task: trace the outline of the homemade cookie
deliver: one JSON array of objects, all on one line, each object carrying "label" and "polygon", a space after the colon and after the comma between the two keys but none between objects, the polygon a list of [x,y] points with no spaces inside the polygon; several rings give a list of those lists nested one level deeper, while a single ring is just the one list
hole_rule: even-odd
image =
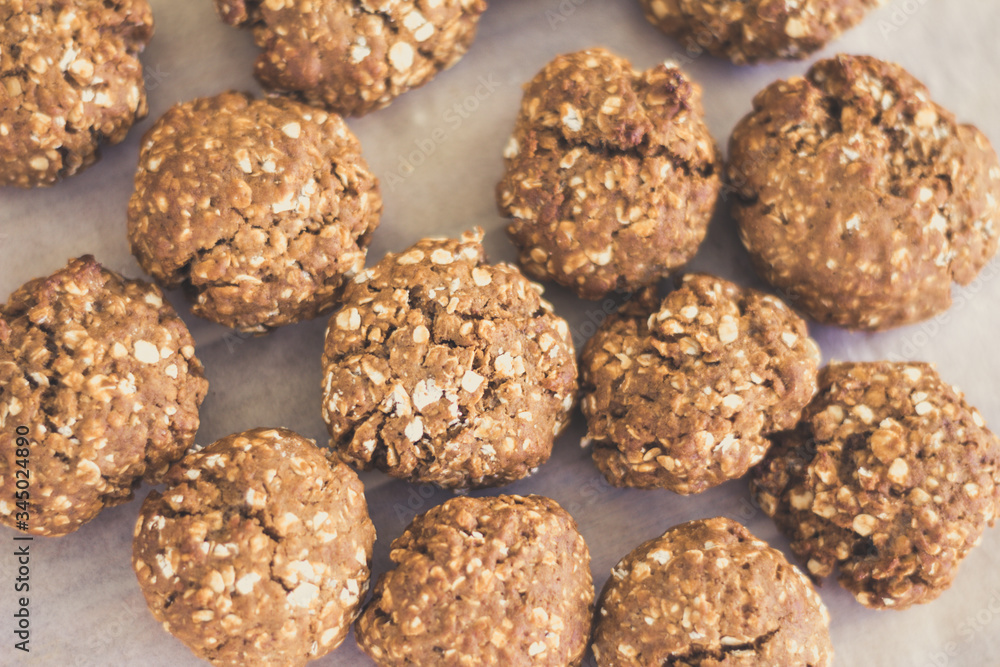
[{"label": "homemade cookie", "polygon": [[142,66],[137,57],[153,34],[153,16],[147,0],[120,0],[110,3],[99,0],[64,0],[57,2],[34,0],[8,0],[0,5],[0,185],[35,186],[51,185],[61,178],[73,175],[97,161],[100,142],[121,143],[134,122],[146,116],[147,106]]},{"label": "homemade cookie", "polygon": [[654,287],[642,291],[604,322],[585,347],[581,361],[583,405],[596,464],[613,485],[646,488],[663,487],[682,494],[693,494],[740,476],[763,457],[770,443],[765,436],[794,426],[802,409],[815,393],[820,350],[808,334],[805,322],[776,298],[705,274],[686,275],[679,287],[660,302]]},{"label": "homemade cookie", "polygon": [[880,4],[880,0],[800,0],[793,2],[770,0],[640,0],[648,20],[667,34],[680,40],[690,56],[696,57],[706,50],[715,55],[729,59],[737,65],[777,59],[804,59],[861,21],[867,12]]},{"label": "homemade cookie", "polygon": [[326,0],[215,0],[220,16],[228,24],[252,29],[256,43],[264,50],[255,63],[254,76],[268,89],[290,93],[306,102],[322,105],[337,113],[359,116],[388,105],[398,95],[427,83],[440,71],[452,66],[465,54],[474,39],[479,17],[486,8],[486,0],[391,0],[375,3],[364,0],[330,1]]},{"label": "homemade cookie", "polygon": [[951,283],[968,284],[997,251],[1000,214],[1000,163],[984,135],[972,126],[956,124],[954,116],[929,100],[927,89],[899,66],[869,57],[841,56],[816,63],[805,77],[776,82],[755,97],[754,111],[739,122],[731,139],[727,176],[734,189],[732,211],[739,224],[741,237],[760,275],[784,292],[788,301],[821,322],[859,329],[879,330],[927,319],[951,306]]},{"label": "homemade cookie", "polygon": [[568,326],[539,295],[540,289],[509,264],[487,265],[480,231],[457,240],[422,240],[401,254],[389,254],[374,267],[361,273],[346,290],[344,305],[330,321],[323,358],[324,386],[323,415],[330,429],[333,455],[361,469],[377,468],[395,477],[453,488],[497,486],[522,478],[549,458],[554,439],[568,423],[576,392],[576,361]]},{"label": "homemade cookie", "polygon": [[828,612],[808,579],[778,551],[757,539],[740,524],[722,517],[685,523],[636,548],[616,565],[602,592],[594,635],[593,652],[599,667],[644,667],[652,665],[684,665],[690,667],[792,665],[807,667],[829,667],[833,661]]},{"label": "homemade cookie", "polygon": [[1000,441],[986,429],[981,416],[926,363],[833,363],[820,372],[820,392],[806,409],[797,429],[776,436],[768,457],[753,473],[751,488],[766,513],[774,518],[813,577],[827,577],[839,566],[839,582],[867,607],[899,609],[933,600],[951,584],[962,558],[979,542],[986,526],[993,524],[1000,508]]},{"label": "homemade cookie", "polygon": [[227,437],[187,457],[169,471],[165,492],[152,491],[144,503],[135,527],[133,566],[153,616],[198,656],[216,665],[303,665],[332,651],[342,642],[368,588],[375,531],[369,518],[362,483],[346,465],[331,465],[313,442],[284,429],[256,429]]},{"label": "homemade cookie", "polygon": [[[155,484],[192,443],[199,425],[199,407],[208,389],[187,328],[155,285],[127,279],[102,267],[90,256],[83,256],[48,277],[32,280],[14,292],[0,308],[0,522],[35,535],[65,535],[94,518],[103,508],[127,502],[143,479]],[[17,491],[27,490],[27,506],[16,505]],[[17,483],[27,478],[28,488]]]},{"label": "homemade cookie", "polygon": [[339,116],[289,100],[277,98],[255,100],[248,94],[230,92],[173,106],[145,135],[128,212],[128,233],[132,251],[143,268],[168,289],[183,286],[193,297],[194,314],[243,331],[262,333],[275,327],[318,316],[334,307],[344,282],[363,267],[370,235],[378,224],[382,205],[378,184],[361,155],[360,144]]},{"label": "homemade cookie", "polygon": [[589,552],[573,518],[554,501],[540,496],[501,496],[480,498],[456,497],[417,517],[392,546],[390,556],[397,567],[380,576],[372,597],[356,626],[357,643],[380,667],[422,665],[475,667],[482,665],[564,667],[581,665],[590,633],[594,593]]},{"label": "homemade cookie", "polygon": [[527,86],[515,130],[504,153],[506,172],[496,189],[500,212],[511,219],[507,231],[519,251],[519,260],[526,273],[537,279],[550,279],[574,289],[583,298],[597,299],[613,290],[632,290],[654,282],[690,261],[704,238],[720,187],[721,158],[703,120],[700,88],[673,65],[662,64],[640,74],[627,61],[600,48],[560,56],[546,66]]}]

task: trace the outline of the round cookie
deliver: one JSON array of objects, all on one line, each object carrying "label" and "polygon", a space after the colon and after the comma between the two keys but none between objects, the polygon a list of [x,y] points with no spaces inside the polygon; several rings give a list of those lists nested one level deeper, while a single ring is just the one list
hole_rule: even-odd
[{"label": "round cookie", "polygon": [[801,0],[793,3],[782,0],[640,0],[647,19],[665,33],[680,40],[690,56],[696,57],[706,50],[719,57],[727,58],[737,65],[779,59],[804,59],[861,21],[867,12],[880,4],[880,0]]},{"label": "round cookie", "polygon": [[[64,536],[94,518],[105,507],[128,502],[142,480],[158,484],[170,464],[181,458],[194,439],[199,423],[199,407],[208,390],[190,333],[155,285],[127,279],[102,267],[90,256],[83,256],[48,277],[32,280],[14,292],[0,308],[0,522],[35,535]],[[27,491],[27,506],[15,504],[16,494]],[[27,475],[28,488],[18,483]]]},{"label": "round cookie", "polygon": [[979,412],[967,405],[959,392],[941,381],[933,367],[924,363],[833,363],[820,372],[820,392],[804,412],[797,429],[778,435],[767,458],[753,473],[751,488],[761,506],[791,540],[791,547],[814,577],[827,577],[838,566],[840,583],[867,607],[900,609],[933,600],[951,584],[959,564],[1000,512],[1000,441],[986,429]]},{"label": "round cookie", "polygon": [[812,667],[828,667],[834,663],[827,610],[808,579],[778,551],[759,540],[738,523],[722,517],[685,523],[637,547],[616,565],[602,592],[594,635],[593,651],[598,667],[637,667],[651,665],[684,665],[690,667],[740,666],[751,667],[797,665]]},{"label": "round cookie", "polygon": [[363,267],[370,235],[378,224],[382,205],[378,184],[361,155],[361,146],[340,117],[290,100],[273,98],[255,100],[250,95],[231,92],[175,105],[145,134],[128,213],[128,233],[132,251],[143,268],[167,288],[185,287],[193,297],[194,314],[243,331],[261,333],[272,328],[318,316],[334,307],[344,282]]},{"label": "round cookie", "polygon": [[589,551],[571,516],[551,499],[539,496],[503,496],[479,498],[455,497],[421,515],[393,542],[390,555],[397,568],[382,574],[355,630],[359,646],[381,667],[503,665],[507,667],[568,667],[582,664],[590,633],[594,595]]},{"label": "round cookie", "polygon": [[305,101],[345,115],[359,116],[386,106],[398,95],[427,83],[440,71],[452,66],[465,54],[474,39],[479,17],[486,8],[486,0],[394,0],[373,5],[363,0],[215,0],[222,20],[231,25],[251,28],[257,45],[264,49],[255,63],[254,74],[267,89],[289,93]]},{"label": "round cookie", "polygon": [[816,63],[805,77],[776,82],[757,95],[753,112],[740,121],[731,137],[727,177],[735,192],[731,209],[739,225],[740,235],[760,275],[785,293],[787,300],[819,321],[855,329],[878,330],[923,320],[949,308],[952,281],[967,285],[997,251],[1000,216],[1000,163],[984,135],[972,126],[957,124],[953,115],[929,100],[927,89],[899,66],[869,57],[841,56]]},{"label": "round cookie", "polygon": [[136,524],[132,562],[143,593],[154,617],[199,657],[219,666],[266,665],[301,666],[332,651],[342,642],[368,588],[375,531],[368,514],[362,483],[346,465],[331,465],[313,442],[285,429],[256,429],[226,437],[187,457],[169,471],[165,492],[152,491],[144,503]]},{"label": "round cookie", "polygon": [[768,451],[768,434],[793,427],[815,391],[820,349],[808,335],[805,322],[775,297],[705,274],[688,274],[679,287],[660,302],[654,288],[646,288],[605,321],[586,345],[581,360],[583,407],[596,464],[613,485],[643,488],[666,488],[681,494],[694,494],[744,474]]},{"label": "round cookie", "polygon": [[138,56],[153,34],[153,16],[147,0],[120,0],[114,3],[91,0],[48,2],[40,0],[8,0],[0,5],[0,184],[26,187],[50,185],[95,163],[99,156],[99,143],[120,143],[134,123],[148,114],[143,71]]},{"label": "round cookie", "polygon": [[521,266],[532,278],[552,280],[571,288],[582,298],[597,299],[614,290],[631,290],[653,283],[692,259],[706,233],[720,187],[721,158],[703,120],[700,88],[673,65],[662,64],[640,74],[628,61],[599,48],[556,57],[527,86],[514,132],[504,153],[506,171],[496,190],[500,212],[510,218],[508,234],[518,249]]},{"label": "round cookie", "polygon": [[541,289],[509,264],[487,265],[481,230],[457,240],[422,240],[401,254],[389,254],[375,266],[358,275],[346,291],[344,305],[329,322],[323,358],[324,385],[323,414],[330,432],[333,456],[360,469],[377,468],[397,478],[452,488],[499,486],[527,476],[550,457],[554,439],[568,424],[578,385],[574,346],[566,323],[539,294]]}]

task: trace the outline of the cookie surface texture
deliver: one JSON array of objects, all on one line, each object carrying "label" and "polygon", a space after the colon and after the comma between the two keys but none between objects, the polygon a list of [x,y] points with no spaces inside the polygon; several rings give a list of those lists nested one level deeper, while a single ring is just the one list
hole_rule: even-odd
[{"label": "cookie surface texture", "polygon": [[753,111],[739,122],[731,138],[727,177],[734,192],[731,209],[758,273],[778,289],[788,301],[820,322],[856,329],[880,330],[928,319],[950,307],[952,283],[969,284],[997,250],[1000,219],[1000,164],[986,137],[974,127],[957,123],[953,115],[929,99],[928,89],[899,66],[872,58],[843,55],[816,63],[805,76],[774,83],[756,96]]},{"label": "cookie surface texture", "polygon": [[14,292],[0,308],[0,485],[0,522],[15,527],[19,509],[13,501],[21,474],[29,476],[29,532],[36,535],[65,535],[94,518],[103,508],[129,501],[141,480],[158,484],[170,464],[179,459],[193,442],[199,423],[199,408],[208,388],[189,330],[154,284],[125,279],[85,255],[49,276],[30,281]]},{"label": "cookie surface texture", "polygon": [[828,667],[834,663],[827,611],[809,580],[779,552],[756,538],[739,524],[725,517],[687,522],[636,548],[617,564],[605,586],[599,602],[593,648],[598,667],[644,667],[650,665],[675,665],[687,667],[745,666],[750,667],[795,665],[809,667]]},{"label": "cookie surface texture", "polygon": [[264,665],[301,666],[332,651],[343,641],[368,589],[375,530],[369,518],[363,487],[356,474],[344,465],[331,465],[315,443],[287,430],[261,428],[229,436],[187,456],[169,472],[164,492],[152,491],[144,502],[136,524],[132,560],[139,583],[153,616],[200,658],[221,666]]},{"label": "cookie surface texture", "polygon": [[933,600],[951,585],[960,563],[995,520],[1000,502],[1000,442],[986,427],[979,412],[967,405],[960,393],[942,381],[932,366],[923,363],[835,363],[820,371],[820,391],[804,412],[800,424],[793,430],[777,435],[769,456],[752,473],[751,489],[761,506],[790,540],[792,549],[815,578],[830,576],[839,568],[839,582],[867,607],[900,609]]},{"label": "cookie surface texture", "polygon": [[568,326],[539,295],[539,289],[510,264],[488,264],[478,232],[455,240],[422,240],[402,253],[391,254],[359,275],[348,288],[343,307],[330,319],[323,358],[324,386],[323,415],[329,428],[334,456],[360,469],[376,468],[398,478],[453,488],[496,486],[518,480],[549,459],[554,439],[568,423],[576,392],[576,360]]},{"label": "cookie surface texture", "polygon": [[122,141],[134,123],[147,115],[146,89],[138,56],[153,35],[153,16],[147,0],[123,0],[113,3],[96,0],[9,0],[0,5],[0,142],[0,185],[47,186],[84,169],[98,160],[100,143],[115,144]]},{"label": "cookie surface texture", "polygon": [[604,322],[585,347],[581,361],[583,408],[595,463],[613,485],[643,488],[666,488],[682,494],[697,493],[743,474],[763,457],[770,443],[766,435],[792,427],[815,392],[820,350],[808,334],[805,322],[775,297],[704,274],[688,274],[678,288],[660,300],[652,287],[638,294]]},{"label": "cookie surface texture", "polygon": [[573,519],[555,501],[539,496],[501,496],[480,498],[456,497],[416,518],[392,546],[391,557],[397,567],[380,576],[372,597],[355,628],[359,646],[381,667],[436,665],[444,667],[473,667],[484,665],[563,667],[581,665],[589,637],[594,594],[588,549]]},{"label": "cookie surface texture", "polygon": [[339,116],[282,98],[254,99],[246,94],[229,92],[175,105],[145,134],[128,213],[128,232],[132,251],[145,271],[167,288],[183,287],[192,296],[194,314],[242,331],[259,333],[326,313],[336,305],[344,282],[363,267],[370,237],[379,222],[382,205],[378,183],[361,154],[360,144]]},{"label": "cookie surface texture", "polygon": [[664,32],[680,40],[688,57],[696,58],[706,50],[719,57],[727,58],[736,64],[747,64],[778,59],[804,59],[862,20],[867,12],[880,4],[879,0],[803,0],[796,2],[781,0],[640,0],[647,19]]},{"label": "cookie surface texture", "polygon": [[227,24],[251,28],[257,45],[263,49],[254,66],[255,77],[268,89],[288,93],[304,101],[344,115],[359,116],[386,106],[402,93],[425,84],[439,72],[455,64],[466,52],[474,39],[479,18],[486,8],[485,0],[259,0],[215,0],[219,13]]},{"label": "cookie surface texture", "polygon": [[638,73],[628,61],[600,48],[556,57],[527,86],[514,132],[504,152],[506,171],[496,190],[499,211],[510,219],[508,234],[519,250],[519,263],[530,277],[558,282],[585,298],[597,299],[614,290],[630,291],[655,282],[690,261],[704,238],[720,187],[721,158],[704,122],[700,87],[674,66],[662,65]]}]

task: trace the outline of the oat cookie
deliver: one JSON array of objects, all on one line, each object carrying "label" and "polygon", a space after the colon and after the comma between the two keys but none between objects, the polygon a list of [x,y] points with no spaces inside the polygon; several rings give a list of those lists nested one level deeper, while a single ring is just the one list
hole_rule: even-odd
[{"label": "oat cookie", "polygon": [[153,16],[147,0],[121,0],[111,3],[94,0],[5,0],[0,6],[0,184],[26,187],[50,185],[93,164],[99,158],[99,143],[121,143],[134,122],[148,114],[143,72],[138,56],[153,34]]},{"label": "oat cookie", "polygon": [[553,280],[574,289],[581,297],[596,299],[615,289],[631,290],[654,282],[691,260],[704,238],[720,187],[721,158],[703,120],[700,88],[673,65],[664,64],[638,73],[628,61],[600,48],[556,57],[528,84],[513,135],[504,153],[506,172],[496,189],[500,212],[510,218],[508,233],[519,250],[519,260],[526,273],[535,278]]},{"label": "oat cookie", "polygon": [[440,71],[452,66],[465,54],[474,39],[479,17],[487,7],[484,0],[216,0],[217,9],[225,23],[252,29],[256,43],[264,50],[255,63],[255,77],[268,89],[290,93],[306,102],[317,104],[344,115],[359,116],[386,106],[398,95],[427,83]]},{"label": "oat cookie", "polygon": [[397,567],[380,576],[372,598],[355,627],[359,646],[381,667],[436,665],[440,667],[476,667],[483,665],[562,667],[581,665],[590,633],[594,593],[588,549],[573,518],[554,501],[540,496],[501,496],[480,498],[456,497],[417,517],[392,546],[391,557]]},{"label": "oat cookie", "polygon": [[593,650],[598,667],[644,667],[650,665],[676,665],[690,667],[740,666],[751,667],[776,666],[829,667],[833,662],[828,612],[808,579],[778,551],[757,539],[740,524],[722,517],[685,523],[636,548],[617,564],[603,589],[596,623]]},{"label": "oat cookie", "polygon": [[1000,442],[985,426],[979,412],[967,405],[958,391],[941,381],[933,367],[925,363],[833,363],[820,372],[820,392],[805,410],[798,428],[776,436],[770,454],[753,473],[751,488],[766,513],[774,518],[813,577],[827,577],[838,566],[840,583],[867,607],[899,609],[933,600],[951,584],[961,560],[980,539],[986,526],[993,524],[1000,507]]},{"label": "oat cookie", "polygon": [[358,276],[345,293],[345,304],[330,320],[323,359],[324,379],[323,415],[328,425],[335,456],[361,469],[377,468],[399,478],[453,488],[496,486],[518,480],[549,459],[554,439],[568,423],[576,392],[576,361],[568,326],[539,295],[540,289],[509,264],[487,265],[480,231],[457,240],[422,240],[403,253],[391,254]]},{"label": "oat cookie", "polygon": [[133,563],[142,591],[155,618],[199,657],[217,665],[303,665],[330,652],[342,642],[368,588],[375,531],[369,518],[362,484],[355,473],[343,465],[331,465],[313,442],[285,429],[256,429],[227,437],[185,458],[170,471],[164,493],[153,491],[145,501],[135,527]]},{"label": "oat cookie", "polygon": [[167,288],[185,287],[192,296],[194,314],[243,331],[261,333],[275,327],[318,316],[334,307],[344,282],[363,267],[370,235],[378,224],[382,206],[378,183],[361,155],[360,144],[339,116],[289,100],[273,98],[255,100],[244,93],[229,92],[173,106],[145,135],[128,212],[128,233],[133,253],[146,271]]},{"label": "oat cookie", "polygon": [[170,464],[180,458],[192,443],[199,425],[199,407],[208,389],[189,331],[155,285],[127,279],[102,267],[90,256],[83,256],[48,277],[32,280],[14,292],[0,308],[0,523],[15,527],[20,510],[14,502],[21,460],[19,434],[28,442],[29,534],[64,536],[94,518],[103,508],[129,501],[140,481],[159,482]]},{"label": "oat cookie", "polygon": [[613,485],[646,488],[666,488],[682,494],[696,493],[742,475],[766,454],[769,433],[791,428],[815,392],[819,352],[803,321],[777,298],[706,274],[690,274],[661,303],[654,287],[642,291],[603,324],[585,347],[582,359],[582,408],[588,423],[594,461]]},{"label": "oat cookie", "polygon": [[738,124],[731,139],[727,177],[736,191],[731,206],[745,244],[761,276],[785,292],[793,304],[819,321],[857,329],[879,330],[927,319],[951,306],[951,283],[968,284],[997,251],[1000,186],[1000,164],[986,137],[971,125],[959,125],[952,114],[929,100],[927,89],[899,66],[872,58],[841,55],[815,64],[805,77],[776,82],[755,97],[754,110]]},{"label": "oat cookie", "polygon": [[640,0],[648,20],[667,34],[678,38],[691,55],[696,56],[706,50],[715,55],[726,58],[737,64],[746,64],[777,59],[804,59],[861,21],[867,12],[880,4],[880,0],[798,0],[794,2],[783,0]]}]

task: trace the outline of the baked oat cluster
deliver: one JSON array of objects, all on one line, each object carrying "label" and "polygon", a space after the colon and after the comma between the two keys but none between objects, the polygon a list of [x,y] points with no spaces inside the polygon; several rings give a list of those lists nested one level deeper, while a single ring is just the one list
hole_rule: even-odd
[{"label": "baked oat cluster", "polygon": [[345,638],[368,588],[375,531],[369,518],[362,484],[355,473],[343,465],[331,465],[313,442],[285,429],[256,429],[226,437],[187,457],[169,471],[164,492],[152,491],[144,502],[136,524],[132,564],[153,617],[200,658],[220,666],[267,665],[301,666],[334,650]]},{"label": "baked oat cluster", "polygon": [[95,0],[50,1],[36,0],[5,0],[0,6],[0,184],[26,187],[50,185],[93,164],[99,158],[99,143],[121,143],[134,122],[148,114],[142,65],[137,58],[153,34],[153,16],[147,0],[122,0],[112,3]]},{"label": "baked oat cluster", "polygon": [[953,582],[959,564],[1000,512],[1000,441],[985,426],[979,412],[967,405],[958,391],[941,381],[933,367],[925,363],[834,363],[820,372],[820,391],[795,429],[776,436],[768,457],[754,472],[751,487],[762,508],[791,540],[791,547],[815,578],[827,577],[838,567],[840,583],[867,607],[899,609],[933,600]]},{"label": "baked oat cluster", "polygon": [[257,43],[263,50],[255,65],[255,77],[268,89],[290,93],[306,102],[317,104],[344,115],[359,116],[386,106],[396,97],[431,80],[438,72],[454,65],[466,52],[474,39],[479,17],[487,8],[484,0],[215,0],[222,20],[231,25],[251,28]]},{"label": "baked oat cluster", "polygon": [[833,664],[828,612],[808,579],[778,551],[757,539],[740,524],[722,517],[685,523],[637,547],[616,565],[602,592],[595,629],[593,651],[598,667],[646,667],[652,665],[676,665],[688,667],[795,665],[806,667],[828,667]]},{"label": "baked oat cluster", "polygon": [[532,278],[552,280],[575,290],[580,297],[597,299],[614,290],[631,290],[652,283],[678,269],[693,257],[706,233],[720,187],[721,158],[704,122],[700,88],[675,66],[666,63],[638,73],[628,61],[600,48],[556,57],[527,86],[514,132],[504,153],[506,172],[496,189],[500,212],[510,218],[508,234],[518,248],[520,265]]},{"label": "baked oat cluster", "polygon": [[378,224],[382,206],[378,183],[361,155],[360,144],[339,116],[282,98],[255,99],[244,93],[230,92],[175,105],[145,134],[128,213],[128,232],[132,250],[142,267],[166,288],[184,287],[194,298],[193,313],[241,331],[263,333],[275,327],[315,317],[334,308],[345,281],[363,268],[370,236]]},{"label": "baked oat cluster", "polygon": [[738,64],[747,64],[778,59],[804,59],[850,28],[861,22],[867,12],[882,3],[878,0],[640,0],[648,20],[667,34],[679,39],[689,54],[696,57],[705,50]]},{"label": "baked oat cluster", "polygon": [[381,667],[402,667],[414,665],[571,667],[582,664],[590,633],[594,592],[591,575],[589,551],[572,517],[554,501],[540,496],[503,496],[482,498],[456,497],[418,517],[392,545],[391,558],[397,567],[380,576],[372,597],[355,627],[359,646]]},{"label": "baked oat cluster", "polygon": [[899,66],[872,58],[843,55],[816,63],[805,77],[775,82],[754,98],[754,111],[738,124],[731,138],[727,177],[735,190],[732,211],[758,272],[798,307],[819,321],[856,329],[879,330],[923,320],[949,308],[952,281],[968,285],[997,250],[1000,218],[1000,164],[986,137],[973,126],[957,124],[953,115],[930,100],[926,88]]},{"label": "baked oat cluster", "polygon": [[356,277],[345,292],[344,305],[330,320],[323,358],[324,386],[323,415],[329,427],[333,456],[360,469],[377,468],[395,477],[453,488],[499,486],[524,477],[550,457],[554,438],[567,426],[576,391],[576,362],[568,326],[539,295],[540,289],[509,264],[487,265],[479,231],[456,240],[422,240],[401,254],[391,254]]},{"label": "baked oat cluster", "polygon": [[705,274],[688,274],[679,287],[660,302],[654,287],[642,291],[604,322],[585,347],[581,361],[583,406],[595,463],[613,485],[643,488],[666,488],[681,494],[694,494],[742,475],[762,459],[770,444],[767,435],[793,427],[815,392],[820,349],[808,335],[805,322],[775,297]]},{"label": "baked oat cluster", "polygon": [[102,267],[90,256],[83,256],[48,277],[33,280],[16,290],[0,308],[0,523],[14,527],[18,509],[14,503],[19,471],[17,436],[22,434],[29,443],[30,534],[58,536],[73,532],[105,508],[129,501],[142,479],[156,484],[193,442],[199,423],[199,408],[208,388],[188,330],[156,285],[126,279]]}]

